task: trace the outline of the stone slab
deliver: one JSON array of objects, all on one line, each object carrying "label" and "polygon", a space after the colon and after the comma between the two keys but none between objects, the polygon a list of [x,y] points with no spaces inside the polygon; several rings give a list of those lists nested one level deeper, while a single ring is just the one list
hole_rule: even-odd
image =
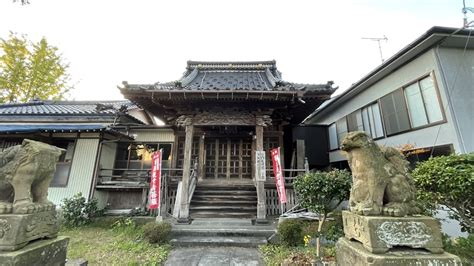
[{"label": "stone slab", "polygon": [[17,250],[25,246],[31,241],[42,238],[52,238],[56,237],[59,230],[59,223],[57,219],[55,210],[29,214],[4,214],[0,215],[0,251],[12,251]]},{"label": "stone slab", "polygon": [[0,266],[20,266],[26,265],[37,266],[50,265],[54,266],[59,265],[65,265],[66,261],[67,246],[70,238],[62,236],[54,239],[40,240],[32,242],[22,249],[14,251],[0,251]]},{"label": "stone slab", "polygon": [[442,239],[439,222],[432,217],[422,216],[393,217],[385,216],[365,216],[346,211],[343,211],[342,215],[343,219],[345,238],[352,239],[359,241],[369,251],[373,253],[380,254],[384,253],[395,247],[400,247],[423,248],[437,254],[443,253]]},{"label": "stone slab", "polygon": [[346,266],[346,265],[357,266],[364,266],[368,265],[373,266],[397,265],[398,266],[430,266],[434,265],[439,266],[457,266],[462,265],[460,258],[449,253],[433,254],[425,250],[408,248],[399,248],[389,251],[384,254],[374,254],[367,251],[361,243],[355,241],[351,241],[343,237],[336,243],[336,257],[337,265]]},{"label": "stone slab", "polygon": [[172,266],[181,265],[192,266],[201,265],[205,266],[214,265],[251,266],[265,265],[260,253],[257,249],[253,248],[225,247],[194,247],[190,248],[174,248],[169,255],[167,261],[163,264],[166,266]]}]

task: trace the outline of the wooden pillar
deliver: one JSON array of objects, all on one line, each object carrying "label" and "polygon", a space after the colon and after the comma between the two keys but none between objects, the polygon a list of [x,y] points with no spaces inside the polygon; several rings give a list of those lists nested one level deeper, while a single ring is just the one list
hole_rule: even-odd
[{"label": "wooden pillar", "polygon": [[199,139],[199,165],[198,180],[203,180],[205,175],[205,158],[206,154],[205,147],[205,134],[203,134]]},{"label": "wooden pillar", "polygon": [[181,202],[179,214],[178,222],[183,222],[185,223],[189,221],[189,194],[188,196],[189,190],[189,181],[191,172],[192,152],[192,147],[194,127],[190,118],[187,118],[185,124],[185,140],[183,164],[182,191],[181,196]]},{"label": "wooden pillar", "polygon": [[[257,206],[257,223],[265,223],[266,221],[266,198],[264,185],[265,181],[258,181],[258,177],[254,176],[254,180],[256,181],[257,197],[258,195],[257,201],[258,199]],[[257,118],[256,129],[256,151],[263,151],[263,121],[260,120],[262,119]],[[257,173],[257,171],[253,172]],[[267,160],[269,159],[268,157]]]},{"label": "wooden pillar", "polygon": [[301,139],[297,139],[296,142],[296,153],[297,151],[296,158],[296,168],[299,169],[304,169],[305,159],[305,141]]}]

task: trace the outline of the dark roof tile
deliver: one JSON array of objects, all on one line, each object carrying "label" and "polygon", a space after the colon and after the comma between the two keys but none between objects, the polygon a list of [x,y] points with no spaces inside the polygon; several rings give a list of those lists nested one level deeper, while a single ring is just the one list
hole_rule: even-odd
[{"label": "dark roof tile", "polygon": [[111,109],[101,110],[97,110],[97,105],[100,104],[107,106],[112,106],[117,109],[124,105],[130,110],[138,107],[126,99],[121,101],[35,101],[26,103],[10,104],[0,104],[0,115],[28,115],[32,114],[37,115],[113,115],[115,111]]}]

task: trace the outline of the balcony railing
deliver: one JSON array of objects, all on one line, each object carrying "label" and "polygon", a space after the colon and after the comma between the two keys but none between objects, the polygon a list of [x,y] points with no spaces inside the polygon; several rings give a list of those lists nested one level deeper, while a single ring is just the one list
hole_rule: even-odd
[{"label": "balcony railing", "polygon": [[[151,169],[140,169],[118,168],[103,168],[99,170],[97,183],[96,187],[97,189],[114,188],[138,188],[149,187],[149,184],[151,176]],[[178,182],[181,178],[183,169],[177,168],[163,168],[161,174],[163,179],[165,179],[169,182]]]}]

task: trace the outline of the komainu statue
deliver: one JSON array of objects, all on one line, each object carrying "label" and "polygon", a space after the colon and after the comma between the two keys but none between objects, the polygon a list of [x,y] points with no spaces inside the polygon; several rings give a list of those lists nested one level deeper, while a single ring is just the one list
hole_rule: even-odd
[{"label": "komainu statue", "polygon": [[21,145],[17,145],[9,148],[0,153],[0,214],[12,213],[23,214],[52,210],[56,207],[47,198],[49,184],[54,176],[56,168],[56,164],[63,150],[59,148],[41,142],[25,139]]},{"label": "komainu statue", "polygon": [[398,150],[390,147],[382,147],[377,145],[365,132],[358,131],[349,133],[342,142],[341,149],[347,153],[347,157],[353,176],[353,181],[349,203],[350,210],[355,213],[368,216],[381,215],[395,216],[399,217],[419,213],[419,209],[415,205],[415,188],[411,177],[408,172],[408,162]]}]

